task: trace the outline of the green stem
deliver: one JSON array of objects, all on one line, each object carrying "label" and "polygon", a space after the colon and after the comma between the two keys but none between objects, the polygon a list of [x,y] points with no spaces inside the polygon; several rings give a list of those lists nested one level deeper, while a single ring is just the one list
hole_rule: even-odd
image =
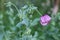
[{"label": "green stem", "polygon": [[[19,11],[15,4],[12,3],[12,4],[16,9],[19,14]],[[36,8],[36,10],[41,17],[42,15]]]},{"label": "green stem", "polygon": [[19,9],[17,8],[15,4],[12,3],[12,4],[16,9],[19,14]]},{"label": "green stem", "polygon": [[[16,5],[12,3],[12,4],[16,9],[18,13],[20,13],[19,10]],[[19,15],[20,20],[21,22],[21,19]]]},{"label": "green stem", "polygon": [[36,8],[36,13],[37,11],[39,15],[42,16],[42,15]]}]

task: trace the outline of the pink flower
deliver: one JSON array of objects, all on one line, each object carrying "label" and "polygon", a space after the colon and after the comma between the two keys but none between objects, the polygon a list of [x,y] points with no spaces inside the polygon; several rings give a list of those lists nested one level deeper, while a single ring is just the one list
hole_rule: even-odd
[{"label": "pink flower", "polygon": [[40,21],[41,25],[45,26],[50,22],[51,18],[50,16],[46,15],[42,16],[41,15]]}]

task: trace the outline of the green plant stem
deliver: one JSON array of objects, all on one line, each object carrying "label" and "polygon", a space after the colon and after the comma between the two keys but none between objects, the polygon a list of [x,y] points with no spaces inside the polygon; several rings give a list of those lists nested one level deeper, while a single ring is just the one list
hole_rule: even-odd
[{"label": "green plant stem", "polygon": [[19,14],[19,9],[17,8],[15,4],[12,3],[12,4],[16,9]]},{"label": "green plant stem", "polygon": [[[12,4],[16,9],[19,14],[19,11],[15,4],[12,3]],[[41,17],[42,15],[36,8],[36,10]]]},{"label": "green plant stem", "polygon": [[41,16],[43,15],[36,9],[36,12]]},{"label": "green plant stem", "polygon": [[[20,13],[19,10],[16,5],[12,3],[12,4],[16,9],[18,13]],[[21,22],[21,19],[19,15],[20,20]]]}]

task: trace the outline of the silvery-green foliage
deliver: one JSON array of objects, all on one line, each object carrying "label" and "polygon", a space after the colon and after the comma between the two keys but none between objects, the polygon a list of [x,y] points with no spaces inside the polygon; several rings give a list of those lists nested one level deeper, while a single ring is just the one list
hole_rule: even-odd
[{"label": "silvery-green foliage", "polygon": [[[30,22],[31,19],[28,18],[32,18],[33,15],[32,15],[34,11],[38,8],[32,5],[26,5],[19,10],[18,16],[22,21],[21,21],[21,24],[25,24],[27,28],[27,26],[30,26],[31,25],[31,22]],[[37,25],[35,24],[35,25]],[[30,15],[29,14],[30,14]],[[28,17],[29,16],[29,17]],[[37,19],[38,20],[38,19]]]},{"label": "silvery-green foliage", "polygon": [[[32,36],[32,34],[31,34],[32,31],[31,28],[29,27],[37,25],[37,23],[39,21],[39,18],[37,18],[33,20],[31,19],[33,17],[34,12],[38,8],[30,4],[30,5],[26,5],[20,9],[18,9],[17,6],[11,2],[5,3],[5,5],[7,9],[6,10],[5,14],[4,15],[3,14],[0,14],[0,19],[1,20],[0,23],[2,24],[0,26],[1,29],[0,29],[2,32],[1,35],[0,35],[1,37],[0,38],[1,38],[1,40],[37,40],[37,32],[35,32],[34,36]],[[17,17],[19,20],[17,22],[15,20],[17,20]],[[33,23],[34,25],[32,25]],[[15,7],[13,8],[13,7]],[[15,12],[16,11],[16,13]],[[9,20],[7,21],[7,20]],[[5,21],[3,22],[3,21]],[[15,9],[15,10],[14,10]],[[5,18],[4,17],[5,17]],[[4,18],[4,19],[3,19]],[[3,20],[2,20],[3,19]],[[35,24],[34,23],[35,23]]]},{"label": "silvery-green foliage", "polygon": [[[14,3],[10,2],[4,4],[5,5],[6,9],[5,9],[5,12],[2,12],[0,11],[0,40],[60,40],[60,12],[57,13],[57,15],[55,17],[53,17],[51,21],[50,24],[48,24],[47,26],[44,27],[43,26],[42,27],[39,21],[40,21],[40,17],[41,15],[38,14],[39,13],[39,11],[37,11],[38,9],[37,9],[38,7],[34,6],[33,4],[26,4],[22,7],[19,10],[18,7]],[[43,0],[44,1],[44,0]],[[40,11],[41,12],[41,11]],[[41,13],[40,14],[41,14]]]},{"label": "silvery-green foliage", "polygon": [[21,40],[37,40],[38,33],[36,32],[35,32],[34,36],[30,35],[26,34],[28,35],[22,35],[22,36]]}]

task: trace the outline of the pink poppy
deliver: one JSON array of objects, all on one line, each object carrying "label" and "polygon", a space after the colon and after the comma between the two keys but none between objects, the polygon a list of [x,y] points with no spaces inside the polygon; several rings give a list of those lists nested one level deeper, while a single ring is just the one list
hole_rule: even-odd
[{"label": "pink poppy", "polygon": [[49,15],[45,15],[40,17],[40,21],[41,25],[45,26],[50,22],[51,18]]}]

